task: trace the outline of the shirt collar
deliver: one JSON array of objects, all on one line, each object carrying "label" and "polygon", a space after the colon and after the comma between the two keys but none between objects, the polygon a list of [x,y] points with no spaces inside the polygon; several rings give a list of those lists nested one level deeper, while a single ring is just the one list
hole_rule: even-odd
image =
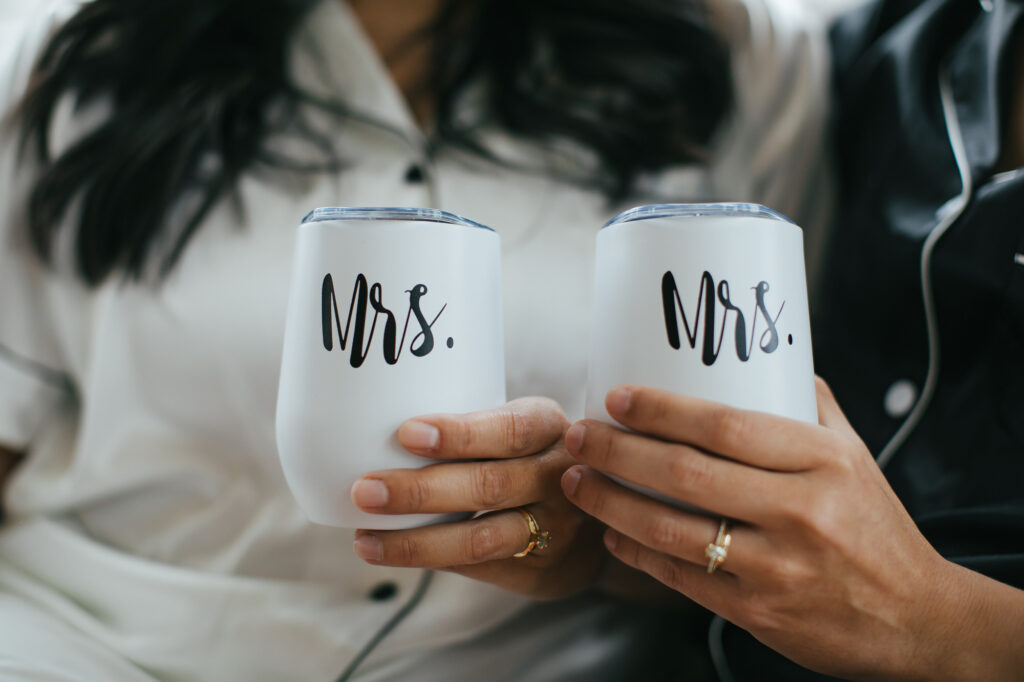
[{"label": "shirt collar", "polygon": [[419,148],[424,148],[424,136],[398,87],[357,18],[345,0],[321,0],[308,15],[294,42],[292,56],[293,77],[300,88],[318,97],[340,104],[356,118],[369,121],[398,133]]},{"label": "shirt collar", "polygon": [[956,110],[970,166],[976,181],[990,176],[999,158],[1006,125],[1007,101],[1012,83],[1011,47],[1024,13],[1024,3],[1006,0],[994,0],[991,11],[980,11],[975,22],[956,45],[950,54],[950,82],[956,104]]}]

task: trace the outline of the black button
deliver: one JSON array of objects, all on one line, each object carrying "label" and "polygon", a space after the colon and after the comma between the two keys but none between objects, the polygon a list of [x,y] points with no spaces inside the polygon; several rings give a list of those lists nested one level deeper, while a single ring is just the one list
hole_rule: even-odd
[{"label": "black button", "polygon": [[412,184],[418,184],[423,182],[425,178],[424,170],[419,164],[412,164],[407,170],[405,176],[405,182]]},{"label": "black button", "polygon": [[374,601],[386,601],[395,597],[398,592],[398,587],[396,583],[392,582],[384,582],[375,586],[369,593],[369,598]]}]

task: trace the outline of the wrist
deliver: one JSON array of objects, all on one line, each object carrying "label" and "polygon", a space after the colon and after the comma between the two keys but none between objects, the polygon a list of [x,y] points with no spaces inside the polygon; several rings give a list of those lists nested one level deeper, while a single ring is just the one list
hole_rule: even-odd
[{"label": "wrist", "polygon": [[907,679],[955,681],[985,681],[1018,680],[1024,667],[1024,649],[1019,645],[1024,639],[1024,592],[948,561],[942,560],[943,564],[925,591],[926,604],[914,621],[916,645],[911,648],[914,654]]}]

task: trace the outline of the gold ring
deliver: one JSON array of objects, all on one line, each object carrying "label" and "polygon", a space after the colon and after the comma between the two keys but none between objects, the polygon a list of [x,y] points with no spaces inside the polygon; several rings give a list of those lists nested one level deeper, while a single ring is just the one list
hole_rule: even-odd
[{"label": "gold ring", "polygon": [[546,531],[541,531],[538,523],[534,515],[522,507],[518,507],[514,510],[519,512],[527,522],[530,534],[530,536],[527,546],[520,552],[513,555],[514,558],[522,558],[527,556],[535,549],[544,549],[548,547],[550,542],[550,533]]},{"label": "gold ring", "polygon": [[728,549],[731,543],[731,536],[728,519],[723,518],[720,523],[717,535],[714,541],[706,546],[705,551],[705,555],[709,561],[707,568],[707,573],[712,574],[726,560],[728,553]]}]

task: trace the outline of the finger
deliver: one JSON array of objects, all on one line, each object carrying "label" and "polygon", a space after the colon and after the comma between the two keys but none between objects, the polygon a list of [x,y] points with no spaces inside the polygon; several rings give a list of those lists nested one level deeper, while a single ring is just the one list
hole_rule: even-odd
[{"label": "finger", "polygon": [[648,387],[624,386],[612,390],[606,397],[606,408],[612,417],[628,428],[667,440],[684,443],[758,467],[783,471],[802,471],[815,467],[832,447],[830,430],[818,425],[808,424],[765,413],[734,408],[725,405]]},{"label": "finger", "polygon": [[822,426],[857,437],[856,433],[838,404],[829,386],[821,377],[816,377],[815,382],[819,422]]},{"label": "finger", "polygon": [[510,558],[506,559],[475,564],[446,567],[440,570],[458,574],[476,581],[498,585],[506,590],[536,598],[543,599],[546,595],[537,593],[538,588],[543,590],[546,586],[537,581],[541,575],[531,567],[524,563],[522,559]]},{"label": "finger", "polygon": [[656,551],[613,531],[607,531],[605,537],[605,545],[613,556],[627,565],[649,574],[670,588],[683,594],[699,604],[728,620],[736,620],[733,615],[743,596],[737,577],[720,569],[709,575],[705,567]]},{"label": "finger", "polygon": [[583,590],[595,580],[597,576],[571,575],[548,572],[543,566],[540,571],[530,560],[536,558],[532,553],[528,557],[507,559],[476,564],[448,567],[441,570],[458,574],[476,581],[497,585],[506,590],[527,596],[535,600],[546,600],[566,597]]},{"label": "finger", "polygon": [[583,420],[572,425],[566,435],[566,448],[576,459],[597,469],[721,515],[752,521],[757,520],[777,507],[779,498],[790,493],[789,475],[751,467],[734,461],[710,455],[687,445],[671,443],[632,433],[592,420]]},{"label": "finger", "polygon": [[367,474],[353,485],[350,494],[352,501],[364,511],[381,514],[444,513],[505,509],[522,506],[548,498],[553,494],[559,494],[559,479],[562,473],[573,461],[562,448],[538,455],[507,460],[491,460],[476,462],[447,462],[416,469],[385,470]]},{"label": "finger", "polygon": [[[604,575],[609,555],[600,549],[604,526],[563,501],[568,508],[568,522],[559,521],[549,537],[552,546],[544,549],[538,548],[523,557],[517,557],[475,564],[447,567],[441,570],[457,573],[471,579],[500,586],[504,589],[526,595],[534,599],[547,599],[564,598],[590,588]],[[530,507],[545,526],[553,520],[549,508]]]},{"label": "finger", "polygon": [[[567,497],[583,511],[624,535],[656,551],[693,563],[706,565],[705,549],[717,536],[721,520],[672,508],[648,497],[620,486],[595,471],[582,467],[572,467],[563,477],[563,487]],[[759,569],[764,542],[763,537],[755,530],[746,526],[733,526],[730,531],[732,540],[726,561],[731,572],[739,573]]]},{"label": "finger", "polygon": [[500,408],[460,415],[450,414],[429,415],[409,420],[402,424],[398,431],[398,438],[403,447],[414,454],[442,459],[512,458],[535,453],[551,445],[560,439],[569,423],[560,406],[551,399],[536,397],[513,400]]},{"label": "finger", "polygon": [[529,529],[519,512],[509,511],[483,516],[469,521],[431,526],[417,529],[392,531],[357,531],[354,546],[355,554],[368,563],[398,567],[443,568],[509,558],[527,546],[530,536]]}]

